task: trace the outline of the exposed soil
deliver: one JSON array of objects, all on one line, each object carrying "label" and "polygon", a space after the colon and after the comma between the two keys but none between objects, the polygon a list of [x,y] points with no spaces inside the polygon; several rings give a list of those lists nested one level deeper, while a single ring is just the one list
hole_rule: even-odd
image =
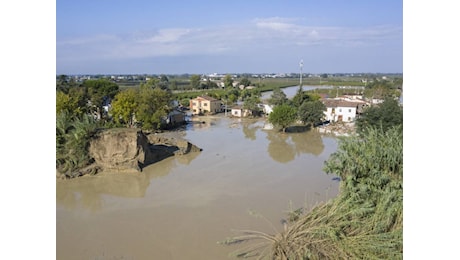
[{"label": "exposed soil", "polygon": [[[74,172],[71,176],[81,176],[89,174],[94,174],[106,170],[112,170],[120,172],[142,172],[142,169],[149,165],[157,162],[172,156],[178,156],[193,152],[200,152],[202,149],[181,138],[179,134],[163,133],[154,133],[144,132],[138,129],[121,128],[105,130],[98,132],[91,141],[89,150],[90,156],[94,159],[94,163],[88,166]],[[65,175],[58,172],[56,177],[65,178]]]}]

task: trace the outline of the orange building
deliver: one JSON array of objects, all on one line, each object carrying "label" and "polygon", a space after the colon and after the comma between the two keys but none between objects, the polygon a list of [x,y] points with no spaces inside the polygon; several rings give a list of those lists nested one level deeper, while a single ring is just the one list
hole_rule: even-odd
[{"label": "orange building", "polygon": [[221,105],[222,105],[221,101],[217,99],[207,96],[198,96],[197,98],[193,99],[190,100],[190,111],[191,109],[193,115],[203,114],[208,113],[212,114],[217,113],[222,111]]}]

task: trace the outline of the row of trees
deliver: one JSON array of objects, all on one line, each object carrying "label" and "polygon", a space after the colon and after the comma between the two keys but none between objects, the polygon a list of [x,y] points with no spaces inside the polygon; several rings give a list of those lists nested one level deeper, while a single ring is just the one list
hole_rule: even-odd
[{"label": "row of trees", "polygon": [[320,100],[320,96],[312,93],[304,92],[301,87],[291,101],[286,96],[284,92],[279,88],[275,88],[271,97],[268,102],[274,106],[273,110],[268,119],[270,123],[281,128],[284,133],[286,128],[298,120],[311,127],[318,123],[322,123],[324,116],[324,111],[326,111],[326,107]]},{"label": "row of trees", "polygon": [[105,120],[107,115],[104,111],[103,107],[111,101],[119,91],[119,87],[117,84],[105,79],[100,79],[98,80],[87,80],[80,84],[72,82],[65,84],[66,81],[59,81],[56,87],[56,111],[58,115],[62,111],[64,111],[72,117],[80,118],[84,114],[91,114],[100,119]]},{"label": "row of trees", "polygon": [[397,78],[392,81],[386,80],[379,80],[375,79],[370,83],[366,84],[365,88],[364,93],[363,93],[366,98],[372,98],[370,99],[377,98],[382,99],[389,96],[396,97],[398,97],[402,88],[403,82],[402,78]]},{"label": "row of trees", "polygon": [[[93,116],[103,124],[109,125],[114,124],[120,126],[133,127],[136,123],[146,129],[158,129],[162,127],[161,123],[163,118],[170,112],[173,98],[171,91],[168,89],[167,78],[155,78],[141,84],[139,88],[131,88],[120,90],[119,86],[115,83],[105,79],[91,80],[87,80],[80,84],[64,84],[64,80],[58,81],[56,97],[56,114],[64,112],[72,118],[81,119],[83,115],[88,114]],[[110,112],[106,107],[111,107]]]},{"label": "row of trees", "polygon": [[[167,80],[168,86],[171,90],[192,90],[213,89],[217,89],[222,88],[217,83],[209,78],[203,80],[201,75],[197,74],[190,75],[188,84],[183,81],[180,85],[176,80],[168,81]],[[224,84],[223,88],[228,88],[233,87],[234,79],[229,73],[222,78],[222,81]],[[248,77],[244,76],[239,82],[240,85],[244,85],[246,87],[252,84]]]}]

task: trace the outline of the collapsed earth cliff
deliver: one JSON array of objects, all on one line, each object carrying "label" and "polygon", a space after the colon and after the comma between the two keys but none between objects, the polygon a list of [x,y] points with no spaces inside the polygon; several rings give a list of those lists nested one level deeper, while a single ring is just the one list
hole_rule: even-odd
[{"label": "collapsed earth cliff", "polygon": [[90,142],[89,152],[94,161],[94,163],[83,169],[79,169],[75,176],[85,175],[107,170],[121,172],[140,172],[144,167],[164,159],[171,156],[186,154],[192,152],[198,152],[202,149],[179,137],[165,136],[161,134],[144,132],[138,129],[131,129],[121,128],[119,129],[109,129],[100,131],[96,133]]}]

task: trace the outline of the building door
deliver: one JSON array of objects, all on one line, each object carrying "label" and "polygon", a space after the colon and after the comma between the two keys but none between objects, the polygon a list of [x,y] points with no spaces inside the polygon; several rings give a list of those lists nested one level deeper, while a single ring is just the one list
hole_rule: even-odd
[{"label": "building door", "polygon": [[338,121],[341,122],[343,121],[343,115],[338,115]]}]

